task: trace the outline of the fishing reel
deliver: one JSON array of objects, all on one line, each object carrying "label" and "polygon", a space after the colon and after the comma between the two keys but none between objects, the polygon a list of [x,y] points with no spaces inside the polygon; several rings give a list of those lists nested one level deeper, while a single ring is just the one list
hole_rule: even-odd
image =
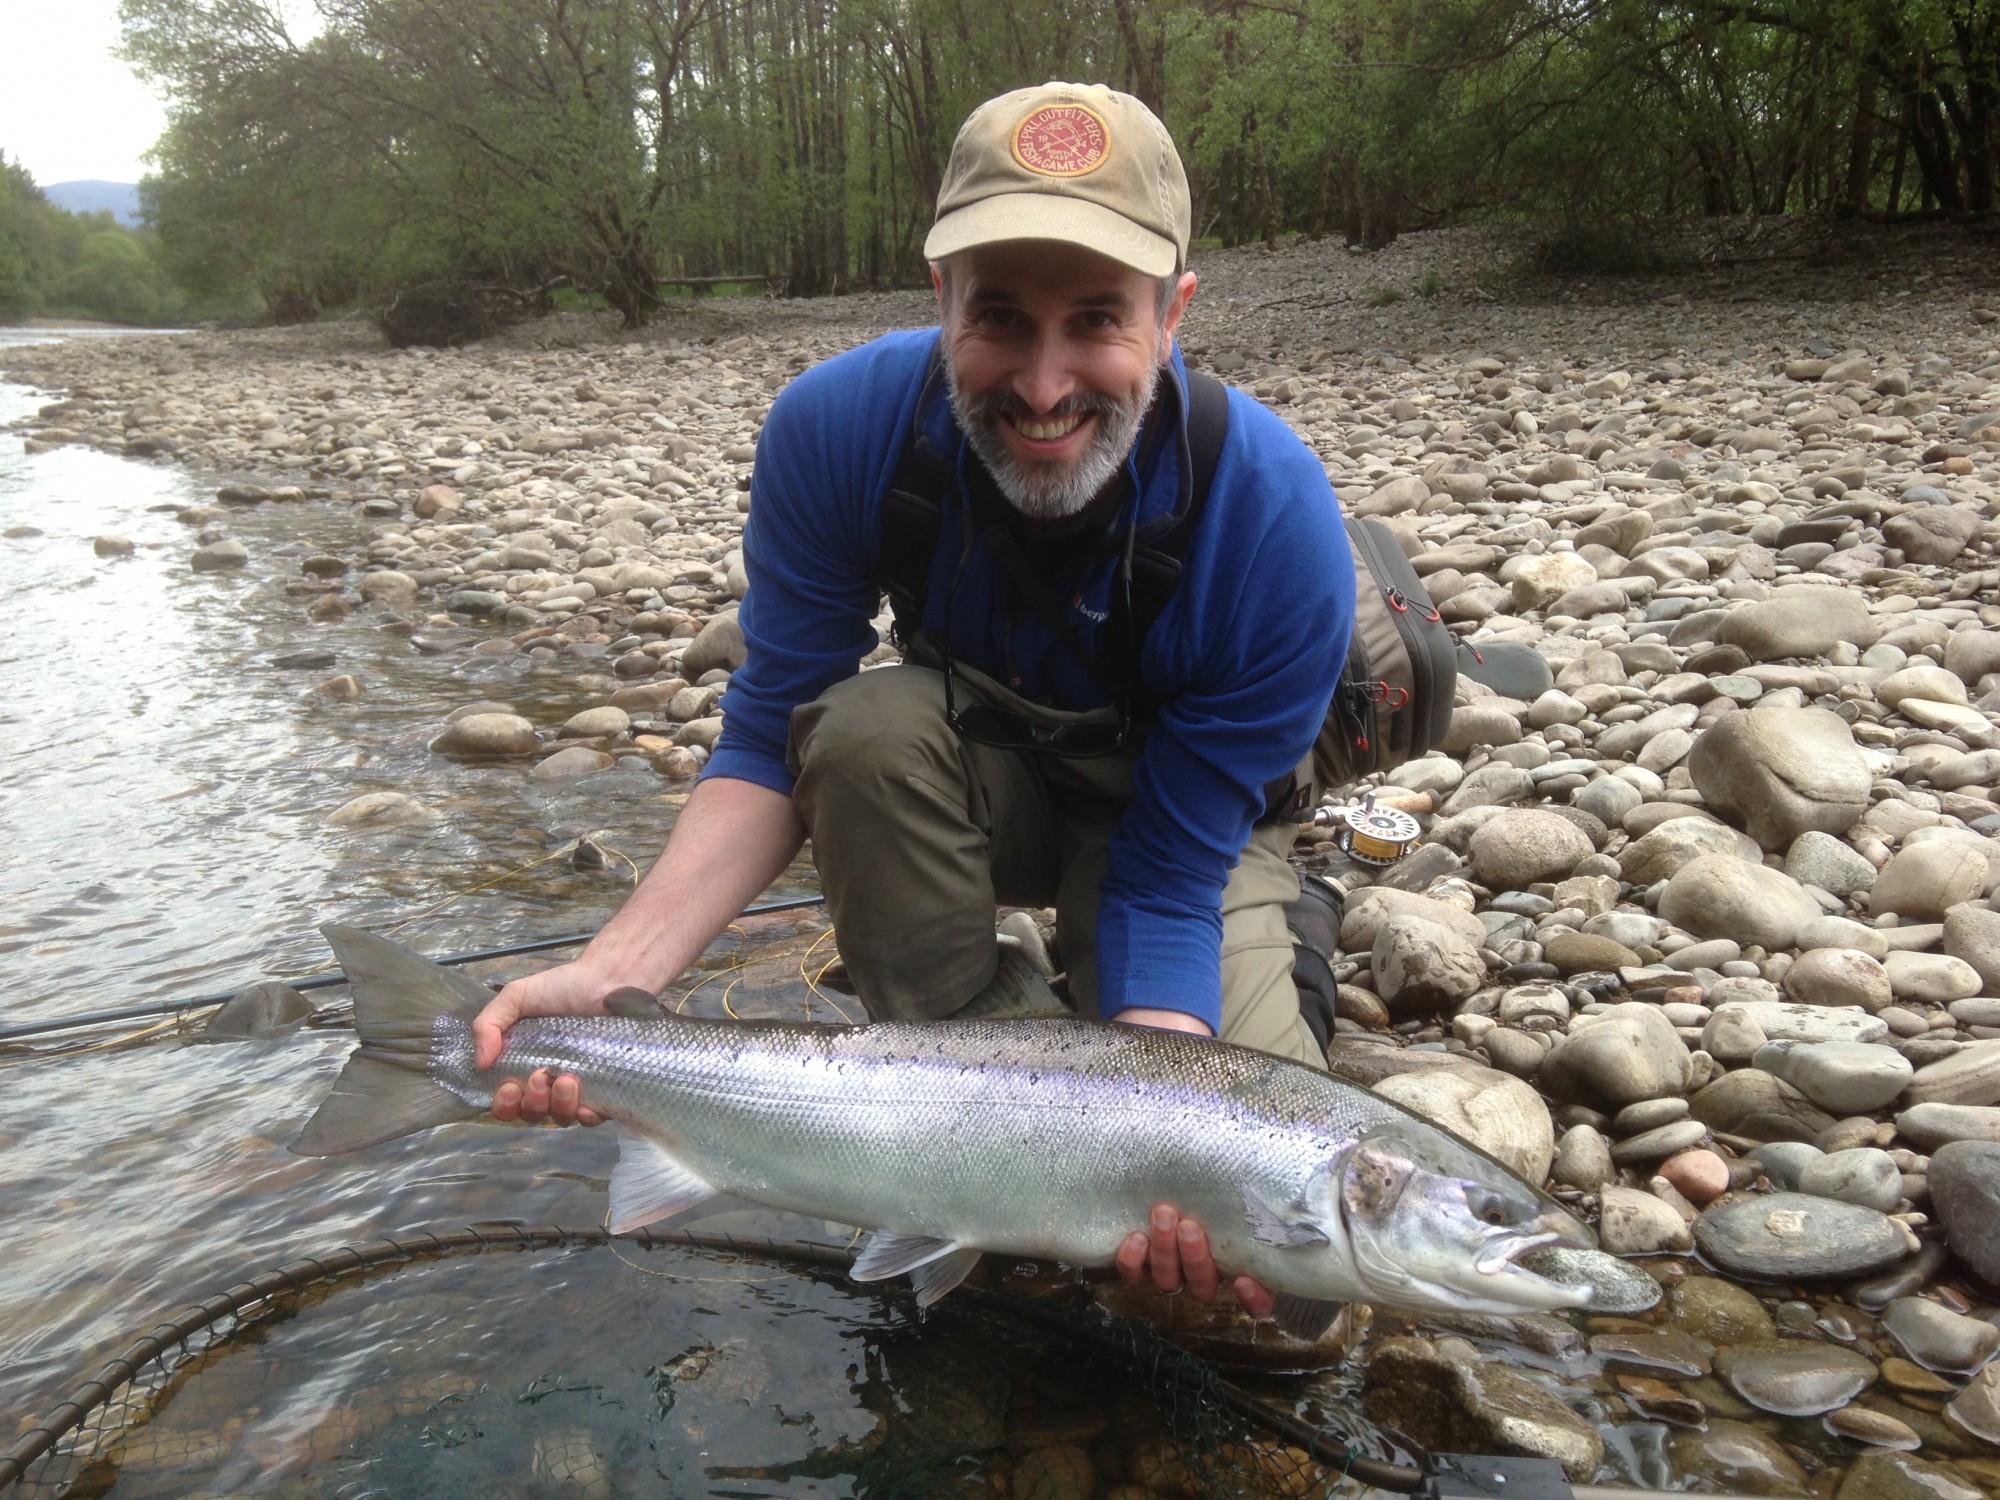
[{"label": "fishing reel", "polygon": [[1404,856],[1421,835],[1417,819],[1406,811],[1377,805],[1373,791],[1357,804],[1346,808],[1319,808],[1313,816],[1312,825],[1333,828],[1335,845],[1351,860],[1380,868],[1390,866]]}]

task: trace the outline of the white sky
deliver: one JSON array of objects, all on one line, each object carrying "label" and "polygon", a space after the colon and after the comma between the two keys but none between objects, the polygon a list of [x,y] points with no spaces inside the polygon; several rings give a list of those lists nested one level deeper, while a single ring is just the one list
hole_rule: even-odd
[{"label": "white sky", "polygon": [[0,146],[9,160],[25,164],[40,185],[83,179],[137,182],[146,170],[140,159],[165,127],[164,111],[158,101],[110,51],[118,42],[117,0],[0,0]]}]

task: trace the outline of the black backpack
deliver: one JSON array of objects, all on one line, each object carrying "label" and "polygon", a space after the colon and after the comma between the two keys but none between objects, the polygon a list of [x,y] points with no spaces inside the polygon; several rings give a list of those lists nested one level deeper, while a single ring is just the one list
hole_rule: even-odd
[{"label": "black backpack", "polygon": [[[1396,767],[1443,741],[1453,712],[1456,671],[1455,644],[1392,532],[1378,520],[1344,518],[1357,572],[1356,614],[1348,657],[1312,753],[1313,782],[1323,791]],[[1113,612],[1099,633],[1099,677],[1114,682],[1118,675],[1106,667],[1144,640],[1178,585],[1183,557],[1205,505],[1228,429],[1227,389],[1220,381],[1190,369],[1187,429],[1193,487],[1179,515],[1141,531],[1133,549],[1129,613],[1114,594]],[[931,392],[928,382],[901,462],[882,503],[877,582],[889,599],[898,643],[906,647],[920,628],[951,470],[920,430]],[[1312,808],[1314,789],[1289,773],[1266,787],[1265,820],[1302,819]],[[934,359],[931,380],[939,379],[940,365]]]}]

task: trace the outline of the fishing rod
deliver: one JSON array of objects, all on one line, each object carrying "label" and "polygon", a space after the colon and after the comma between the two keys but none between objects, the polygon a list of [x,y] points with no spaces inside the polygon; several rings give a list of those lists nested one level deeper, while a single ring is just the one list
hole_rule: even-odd
[{"label": "fishing rod", "polygon": [[[159,1002],[0,1028],[0,1044],[53,1033],[136,1020],[175,1016],[192,1011],[220,1006],[234,998],[239,991],[232,989],[175,1001]],[[558,950],[587,943],[595,934],[580,933],[529,940],[519,943],[438,957],[432,962],[452,966]],[[822,893],[750,906],[737,919],[804,909],[824,902]],[[284,982],[297,991],[324,989],[348,982],[344,973],[338,970]]]}]

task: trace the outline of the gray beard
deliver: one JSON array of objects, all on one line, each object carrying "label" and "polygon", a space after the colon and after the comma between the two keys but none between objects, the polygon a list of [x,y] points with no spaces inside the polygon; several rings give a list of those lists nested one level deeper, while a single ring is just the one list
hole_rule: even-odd
[{"label": "gray beard", "polygon": [[1053,521],[1076,515],[1093,501],[1119,471],[1131,451],[1142,420],[1152,404],[1163,367],[1153,362],[1145,390],[1130,406],[1102,393],[1078,393],[1061,402],[1044,418],[1089,413],[1097,418],[1094,434],[1082,456],[1068,469],[1046,464],[1025,467],[1011,454],[999,429],[1004,416],[1035,416],[1012,392],[996,391],[972,401],[961,392],[949,360],[945,363],[951,407],[957,423],[1011,505],[1028,518]]}]

